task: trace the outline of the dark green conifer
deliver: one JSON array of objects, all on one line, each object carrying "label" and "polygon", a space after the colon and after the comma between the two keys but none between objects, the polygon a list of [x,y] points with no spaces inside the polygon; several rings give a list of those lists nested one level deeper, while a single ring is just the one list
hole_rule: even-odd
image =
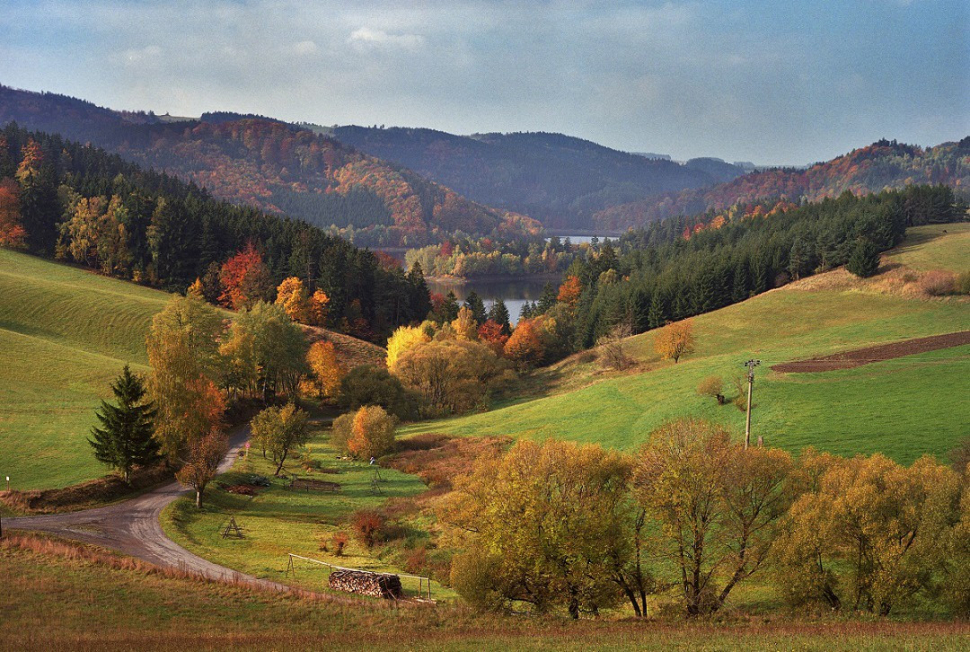
[{"label": "dark green conifer", "polygon": [[878,269],[880,260],[880,252],[874,243],[867,238],[860,238],[857,242],[847,263],[846,268],[855,275],[862,278],[867,278],[875,275]]},{"label": "dark green conifer", "polygon": [[118,402],[117,407],[102,400],[100,410],[95,413],[102,426],[92,428],[93,439],[88,439],[98,460],[122,472],[125,482],[129,483],[131,467],[148,464],[159,459],[159,443],[153,436],[155,411],[153,403],[144,401],[146,391],[142,379],[132,373],[127,364],[121,375],[111,387]]}]

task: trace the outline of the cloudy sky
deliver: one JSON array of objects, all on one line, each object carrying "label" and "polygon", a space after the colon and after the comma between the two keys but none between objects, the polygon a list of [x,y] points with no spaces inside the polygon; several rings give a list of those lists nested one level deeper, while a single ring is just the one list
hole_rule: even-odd
[{"label": "cloudy sky", "polygon": [[206,110],[231,110],[315,123],[430,127],[457,133],[496,131],[555,131],[586,138],[623,150],[669,153],[679,160],[704,155],[774,164],[801,164],[829,158],[882,137],[929,145],[970,135],[970,5],[964,0],[757,0],[670,2],[582,2],[474,0],[355,2],[260,0],[58,0],[50,1],[0,0],[0,84],[63,93],[113,108],[197,116]]}]

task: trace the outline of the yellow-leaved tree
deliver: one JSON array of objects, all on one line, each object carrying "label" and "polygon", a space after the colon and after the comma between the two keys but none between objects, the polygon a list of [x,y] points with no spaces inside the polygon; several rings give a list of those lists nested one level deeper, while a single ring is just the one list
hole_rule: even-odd
[{"label": "yellow-leaved tree", "polygon": [[322,397],[335,398],[339,392],[342,381],[347,372],[345,367],[340,363],[334,344],[328,341],[319,341],[312,344],[306,358],[315,381],[315,387]]},{"label": "yellow-leaved tree", "polygon": [[311,314],[311,298],[301,279],[294,277],[287,277],[277,288],[276,304],[282,306],[286,313],[292,321],[303,323],[309,323]]},{"label": "yellow-leaved tree", "polygon": [[654,338],[655,350],[663,360],[672,359],[676,364],[683,355],[694,353],[694,341],[692,321],[688,319],[677,322],[670,323],[658,331]]},{"label": "yellow-leaved tree", "polygon": [[332,427],[331,444],[341,452],[348,453],[359,459],[368,459],[372,457],[379,457],[391,451],[394,445],[397,419],[387,413],[381,406],[363,406],[355,412],[346,413],[335,420]]},{"label": "yellow-leaved tree", "polygon": [[395,330],[387,342],[387,367],[391,373],[396,373],[398,362],[402,355],[420,345],[431,341],[431,337],[428,333],[424,325],[419,326],[402,326]]}]

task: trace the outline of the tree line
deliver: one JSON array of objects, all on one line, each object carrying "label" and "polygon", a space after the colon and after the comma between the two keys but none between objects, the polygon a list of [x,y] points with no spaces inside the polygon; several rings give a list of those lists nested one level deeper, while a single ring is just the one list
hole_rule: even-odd
[{"label": "tree line", "polygon": [[956,615],[970,614],[970,485],[965,458],[951,469],[925,456],[907,468],[879,454],[848,459],[807,449],[796,457],[777,449],[743,446],[717,425],[689,419],[671,422],[652,432],[648,443],[633,455],[559,441],[519,441],[506,454],[479,459],[471,473],[454,480],[454,490],[437,511],[456,549],[451,568],[451,585],[471,604],[482,609],[548,611],[562,607],[574,618],[627,604],[637,617],[647,616],[655,595],[675,596],[675,606],[684,616],[700,616],[720,611],[735,590],[754,576],[763,576],[792,608],[809,607],[887,615],[918,600],[935,600]]},{"label": "tree line", "polygon": [[[875,273],[880,253],[900,243],[908,226],[966,220],[966,206],[956,198],[950,188],[943,186],[912,186],[905,189],[858,197],[850,193],[814,204],[795,206],[786,202],[767,201],[743,210],[668,219],[622,236],[616,246],[609,242],[576,259],[567,271],[565,280],[578,283],[568,328],[562,333],[561,351],[570,352],[587,349],[621,323],[634,334],[733,304],[800,278],[856,261],[850,268],[867,275]],[[547,315],[555,317],[563,302],[552,301],[556,293],[551,289],[537,306],[528,306],[528,316]],[[561,329],[567,320],[559,316],[558,323]]]},{"label": "tree line", "polygon": [[382,264],[371,251],[361,250],[306,223],[215,200],[204,189],[163,174],[144,170],[102,150],[41,133],[30,133],[11,124],[0,133],[0,245],[24,248],[37,255],[73,261],[112,276],[182,293],[195,279],[218,274],[222,264],[251,245],[257,247],[273,287],[291,275],[302,280],[311,293],[320,288],[328,297],[332,325],[357,324],[353,333],[381,342],[396,326],[424,318],[429,308],[429,296],[420,271],[407,275],[399,267]]}]

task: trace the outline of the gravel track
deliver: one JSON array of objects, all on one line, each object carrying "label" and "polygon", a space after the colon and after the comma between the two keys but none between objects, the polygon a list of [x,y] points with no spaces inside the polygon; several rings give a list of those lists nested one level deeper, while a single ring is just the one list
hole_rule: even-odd
[{"label": "gravel track", "polygon": [[[140,496],[107,506],[76,512],[4,519],[3,528],[44,532],[58,536],[104,547],[126,554],[162,567],[174,568],[216,580],[239,582],[279,591],[288,591],[292,588],[276,582],[256,578],[213,563],[189,552],[168,538],[160,526],[159,517],[165,507],[188,491],[177,482],[172,482]],[[219,473],[227,473],[251,434],[247,425],[232,432],[228,453],[219,466]]]}]

